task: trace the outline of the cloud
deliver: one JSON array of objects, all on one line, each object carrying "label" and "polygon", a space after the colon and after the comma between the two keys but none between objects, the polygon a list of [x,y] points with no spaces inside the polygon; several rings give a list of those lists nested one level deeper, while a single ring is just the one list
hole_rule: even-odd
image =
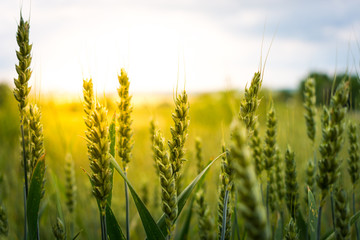
[{"label": "cloud", "polygon": [[[178,65],[180,65],[180,81],[186,76],[186,86],[191,91],[203,91],[225,88],[225,79],[231,79],[233,86],[241,88],[250,80],[254,71],[258,71],[262,38],[264,34],[264,55],[268,49],[272,36],[276,32],[275,40],[271,50],[266,72],[269,82],[264,82],[265,86],[273,88],[296,88],[299,80],[311,69],[329,70],[344,70],[349,62],[349,44],[355,59],[359,60],[359,51],[355,48],[356,32],[360,25],[360,19],[356,10],[360,8],[360,3],[347,1],[268,1],[202,0],[198,1],[184,0],[167,1],[163,0],[152,1],[138,0],[132,1],[58,0],[52,1],[38,0],[31,3],[31,40],[34,44],[33,59],[33,67],[41,81],[43,90],[81,92],[81,78],[92,76],[99,89],[108,91],[115,90],[118,85],[116,75],[121,67],[126,66],[132,79],[132,88],[136,91],[172,91],[177,81]],[[14,76],[15,52],[16,47],[15,34],[19,10],[18,4],[10,0],[4,0],[0,4],[2,10],[0,32],[2,43],[0,47],[0,79],[10,79]],[[23,6],[24,12],[28,12],[29,6]]]}]

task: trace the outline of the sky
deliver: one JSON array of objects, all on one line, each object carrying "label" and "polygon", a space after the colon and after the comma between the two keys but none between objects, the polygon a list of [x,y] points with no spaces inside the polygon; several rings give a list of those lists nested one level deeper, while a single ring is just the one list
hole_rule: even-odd
[{"label": "sky", "polygon": [[243,89],[250,82],[253,75],[265,61],[266,56],[269,51],[264,74],[263,86],[272,89],[296,89],[301,79],[305,78],[310,71],[322,71],[330,74],[346,71],[355,72],[360,67],[360,1],[305,0],[299,1],[277,0],[268,1],[262,0],[247,1],[237,0],[111,0],[0,0],[0,82],[7,82],[13,86],[13,79],[16,75],[14,66],[17,62],[15,52],[17,48],[15,36],[21,8],[25,19],[30,19],[30,41],[33,45],[32,77],[30,83],[36,90],[46,93],[82,93],[82,79],[91,77],[98,92],[115,92],[119,84],[117,78],[121,68],[125,68],[129,75],[131,91],[148,93],[163,92],[172,92],[178,86],[192,92],[216,91],[231,88]]}]

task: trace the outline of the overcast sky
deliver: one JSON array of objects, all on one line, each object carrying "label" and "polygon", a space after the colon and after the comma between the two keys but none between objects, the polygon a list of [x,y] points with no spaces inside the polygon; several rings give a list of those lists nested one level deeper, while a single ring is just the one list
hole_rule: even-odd
[{"label": "overcast sky", "polygon": [[157,0],[153,1],[149,0],[35,0],[0,0],[0,81],[12,82],[16,74],[14,66],[17,61],[15,53],[16,45],[15,35],[21,4],[25,18],[31,17],[30,40],[33,44],[33,76],[30,83],[39,91],[46,92],[66,92],[81,93],[82,78],[92,77],[98,91],[114,91],[118,87],[117,74],[123,66],[129,73],[132,91],[143,92],[173,92],[179,74],[179,84],[182,88],[186,77],[186,89],[193,92],[210,91],[233,87],[242,89],[259,67],[263,34],[264,34],[263,59],[268,50],[272,37],[276,33],[266,66],[264,78],[264,86],[274,89],[289,88],[293,89],[297,87],[301,78],[305,77],[312,70],[324,71],[330,73],[343,72],[348,66],[351,72],[359,69],[360,57],[360,48],[357,42],[360,38],[360,1],[300,1],[278,0],[273,1],[207,0]]}]

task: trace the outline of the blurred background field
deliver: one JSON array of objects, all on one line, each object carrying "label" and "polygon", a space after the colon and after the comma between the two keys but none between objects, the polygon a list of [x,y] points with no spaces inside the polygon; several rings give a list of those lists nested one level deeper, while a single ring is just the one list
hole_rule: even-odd
[{"label": "blurred background field", "polygon": [[[52,239],[51,225],[55,222],[59,212],[63,213],[66,222],[68,212],[65,205],[65,181],[64,166],[66,154],[70,153],[74,159],[77,185],[77,198],[75,232],[82,231],[78,239],[98,239],[93,236],[100,236],[97,205],[91,191],[91,186],[85,171],[89,171],[89,164],[84,136],[85,129],[82,96],[73,96],[68,99],[47,95],[32,97],[41,107],[45,141],[47,171],[46,176],[46,193],[42,202],[40,231],[42,239]],[[153,118],[168,140],[170,136],[169,128],[172,124],[171,114],[174,108],[172,94],[137,95],[133,95],[133,123],[135,144],[133,150],[133,158],[129,165],[128,177],[155,218],[161,217],[159,181],[156,176],[150,141],[150,120]],[[195,157],[195,138],[200,137],[203,143],[203,153],[206,163],[220,154],[222,141],[229,142],[229,127],[234,116],[236,117],[239,111],[239,102],[242,92],[235,90],[196,94],[190,94],[190,124],[189,135],[186,147],[186,162],[184,166],[184,187],[196,176]],[[9,239],[22,239],[23,208],[22,169],[20,162],[19,123],[18,110],[10,87],[2,83],[0,90],[0,197],[9,217]],[[288,143],[295,152],[297,164],[298,180],[300,184],[300,194],[304,193],[303,188],[305,167],[308,160],[313,155],[310,141],[307,136],[301,92],[302,84],[297,91],[261,91],[261,103],[257,113],[260,121],[260,136],[264,137],[266,112],[273,101],[278,119],[278,143],[283,156]],[[207,199],[214,222],[216,218],[217,188],[219,180],[220,160],[211,169],[206,177],[207,187]],[[115,173],[113,192],[113,210],[121,226],[125,227],[124,181]],[[356,77],[353,77],[352,109],[347,117],[359,123],[360,115],[358,111],[359,97],[359,83]],[[145,235],[134,205],[131,200],[131,234],[134,239],[143,239]],[[325,79],[316,82],[321,85],[318,98],[319,106],[327,102],[332,83]],[[100,101],[107,102],[109,122],[115,112],[118,96],[109,94],[106,98],[102,97]],[[321,111],[319,107],[317,118],[316,145],[321,140],[320,117]],[[347,156],[346,141],[341,156],[344,161]],[[191,230],[196,234],[197,228],[192,226]],[[344,173],[345,183],[349,180]],[[192,218],[195,224],[196,218]]]}]

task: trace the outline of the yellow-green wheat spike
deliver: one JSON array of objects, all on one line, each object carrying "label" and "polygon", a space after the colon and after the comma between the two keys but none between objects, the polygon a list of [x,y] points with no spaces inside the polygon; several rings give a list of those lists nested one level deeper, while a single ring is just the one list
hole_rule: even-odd
[{"label": "yellow-green wheat spike", "polygon": [[52,229],[54,236],[56,240],[65,240],[66,238],[66,234],[64,225],[62,221],[58,218],[57,217],[56,224],[55,222],[52,226]]},{"label": "yellow-green wheat spike", "polygon": [[118,94],[120,98],[118,105],[118,120],[117,118],[118,126],[117,136],[118,141],[117,148],[118,152],[118,156],[120,157],[124,171],[127,172],[128,164],[131,158],[131,151],[133,147],[133,131],[131,125],[132,125],[131,112],[132,114],[131,98],[132,98],[129,94],[129,89],[130,83],[126,71],[122,67],[121,73],[118,77],[119,82],[120,86],[118,89]]},{"label": "yellow-green wheat spike", "polygon": [[76,185],[75,171],[74,162],[71,154],[67,152],[65,159],[65,171],[66,183],[65,189],[66,201],[66,205],[68,209],[69,213],[73,213],[75,209],[76,205],[77,186]]},{"label": "yellow-green wheat spike", "polygon": [[19,48],[16,52],[17,57],[19,61],[18,65],[15,66],[18,77],[17,79],[14,79],[15,88],[14,91],[14,95],[17,101],[21,116],[23,115],[23,111],[28,104],[28,95],[31,89],[32,88],[28,86],[28,82],[31,76],[32,72],[30,68],[32,58],[31,56],[32,44],[29,43],[29,33],[30,25],[28,21],[23,20],[22,16],[20,16],[20,24],[19,22],[16,38]]},{"label": "yellow-green wheat spike", "polygon": [[240,104],[240,108],[239,119],[240,119],[244,122],[246,127],[248,130],[248,132],[252,134],[257,117],[256,115],[255,117],[255,112],[259,105],[260,101],[258,98],[258,94],[262,84],[261,74],[260,72],[256,72],[253,77],[249,88],[245,88],[245,93],[244,97],[241,101]]},{"label": "yellow-green wheat spike", "polygon": [[41,112],[37,105],[30,104],[29,107],[29,116],[28,114],[30,132],[31,144],[31,159],[29,167],[29,171],[30,175],[31,175],[38,161],[45,153],[44,145],[43,126],[41,122]]},{"label": "yellow-green wheat spike", "polygon": [[92,126],[91,116],[94,109],[95,103],[93,88],[93,83],[91,78],[89,79],[84,79],[83,82],[83,93],[84,101],[83,103],[85,115],[85,119],[86,130],[85,135],[91,134],[90,133]]},{"label": "yellow-green wheat spike", "polygon": [[170,162],[169,156],[166,150],[165,140],[160,132],[161,131],[157,131],[154,136],[154,141],[153,141],[155,152],[156,161],[158,166],[160,179],[161,190],[162,208],[165,215],[165,223],[166,221],[168,235],[171,240],[174,237],[173,232],[175,228],[174,220],[176,219],[178,213],[177,198],[177,193],[175,179],[172,168],[172,164]]},{"label": "yellow-green wheat spike", "polygon": [[180,177],[180,173],[182,165],[185,160],[184,156],[185,152],[184,147],[188,135],[189,117],[189,107],[188,96],[185,90],[181,94],[177,95],[175,101],[175,112],[171,115],[174,122],[174,127],[170,127],[171,135],[171,140],[168,141],[168,144],[170,152],[170,161],[172,165],[173,173],[175,178],[178,194],[181,190],[179,185]]},{"label": "yellow-green wheat spike", "polygon": [[315,85],[315,81],[313,78],[309,78],[305,81],[304,98],[304,107],[306,111],[305,116],[306,123],[307,129],[307,134],[309,138],[312,142],[314,144],[316,133],[316,123],[315,119],[316,115],[316,104]]},{"label": "yellow-green wheat spike", "polygon": [[286,204],[289,212],[292,218],[295,219],[299,204],[298,202],[299,195],[298,190],[297,175],[296,168],[295,155],[294,153],[288,145],[285,155],[285,176],[286,192],[285,196],[286,198]]},{"label": "yellow-green wheat spike", "polygon": [[331,98],[330,107],[329,111],[325,106],[324,109],[322,119],[322,141],[319,148],[321,156],[321,158],[318,162],[318,173],[316,177],[317,183],[319,187],[322,191],[321,202],[324,200],[329,190],[337,180],[340,163],[337,156],[340,151],[343,144],[343,138],[342,134],[345,128],[344,118],[347,111],[346,105],[349,97],[349,82],[342,81],[337,88],[335,94]]},{"label": "yellow-green wheat spike", "polygon": [[105,215],[105,209],[108,195],[111,190],[111,182],[110,155],[109,151],[110,145],[108,134],[107,110],[98,103],[97,104],[91,116],[92,127],[89,134],[86,136],[89,150],[88,156],[90,161],[90,167],[92,171],[90,176],[93,187],[93,191],[94,196],[98,199],[100,206],[102,215]]},{"label": "yellow-green wheat spike", "polygon": [[290,218],[289,224],[287,225],[286,230],[285,236],[285,240],[299,240],[299,234],[296,223],[293,219],[294,218]]}]

